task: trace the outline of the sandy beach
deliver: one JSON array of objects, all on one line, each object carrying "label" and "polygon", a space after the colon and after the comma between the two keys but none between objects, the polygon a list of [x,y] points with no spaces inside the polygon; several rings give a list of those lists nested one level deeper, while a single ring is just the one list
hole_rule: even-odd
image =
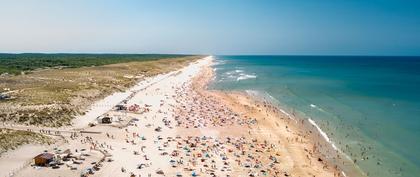
[{"label": "sandy beach", "polygon": [[[43,128],[23,127],[15,127],[22,129],[29,129],[47,134],[56,135],[57,143],[49,146],[29,145],[10,151],[0,158],[0,176],[30,176],[34,177],[49,176],[101,176],[105,177],[126,176],[326,176],[343,176],[340,170],[325,159],[318,152],[317,147],[306,133],[296,125],[296,121],[267,103],[256,100],[244,93],[226,92],[207,90],[207,85],[215,75],[211,66],[214,59],[210,56],[192,63],[183,69],[145,79],[125,92],[115,93],[92,105],[86,114],[73,120],[73,126],[48,130]],[[61,158],[55,168],[34,166],[32,158],[45,150]],[[111,122],[105,122],[106,118],[110,118]]]}]

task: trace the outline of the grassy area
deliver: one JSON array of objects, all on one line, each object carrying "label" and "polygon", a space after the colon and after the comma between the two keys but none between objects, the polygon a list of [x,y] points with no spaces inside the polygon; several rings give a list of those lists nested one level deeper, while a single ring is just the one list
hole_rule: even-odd
[{"label": "grassy area", "polygon": [[0,155],[8,150],[12,150],[18,147],[19,146],[26,144],[49,144],[53,143],[53,139],[47,136],[37,133],[25,131],[17,130],[4,129],[0,129]]},{"label": "grassy area", "polygon": [[35,54],[27,53],[25,54],[0,54],[0,74],[4,73],[15,74],[19,74],[22,72],[26,72],[41,68],[52,67],[63,67],[76,68],[88,66],[98,66],[118,63],[122,63],[136,61],[147,61],[167,58],[171,58],[186,57],[186,55],[177,55],[155,54]]},{"label": "grassy area", "polygon": [[145,60],[123,63],[112,64],[92,67],[67,68],[63,69],[46,69],[33,72],[29,74],[0,77],[0,91],[13,98],[0,100],[0,121],[17,123],[31,125],[38,125],[54,127],[69,125],[75,116],[83,114],[93,102],[106,96],[116,91],[122,91],[132,86],[140,80],[146,77],[168,72],[178,69],[201,57],[199,56],[186,56],[180,57],[155,60]]}]

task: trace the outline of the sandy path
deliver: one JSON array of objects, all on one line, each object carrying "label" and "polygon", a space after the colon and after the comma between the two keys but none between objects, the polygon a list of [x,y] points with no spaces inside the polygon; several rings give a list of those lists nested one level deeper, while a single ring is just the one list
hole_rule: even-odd
[{"label": "sandy path", "polygon": [[30,144],[28,145],[24,145],[15,150],[4,153],[0,158],[0,176],[3,177],[8,176],[21,169],[25,167],[28,163],[32,162],[30,158],[35,156],[41,152],[46,149],[48,149],[48,146],[34,145]]}]

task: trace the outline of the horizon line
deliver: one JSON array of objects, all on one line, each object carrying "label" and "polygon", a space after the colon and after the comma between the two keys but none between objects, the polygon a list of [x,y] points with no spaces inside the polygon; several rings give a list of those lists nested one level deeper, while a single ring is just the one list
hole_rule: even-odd
[{"label": "horizon line", "polygon": [[335,57],[333,56],[340,57],[420,57],[420,55],[384,55],[380,54],[376,55],[372,54],[360,54],[362,55],[354,54],[208,54],[186,53],[136,53],[114,52],[62,52],[0,52],[0,55],[3,54],[21,55],[26,54],[36,54],[55,55],[60,54],[81,55],[81,54],[88,55],[193,55],[214,56],[314,56]]}]

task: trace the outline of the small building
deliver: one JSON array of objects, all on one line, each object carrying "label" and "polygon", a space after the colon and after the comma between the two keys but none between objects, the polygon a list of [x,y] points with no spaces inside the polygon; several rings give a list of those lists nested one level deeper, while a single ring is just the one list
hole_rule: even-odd
[{"label": "small building", "polygon": [[101,123],[108,124],[112,123],[112,118],[110,117],[104,117],[101,119]]},{"label": "small building", "polygon": [[50,153],[42,153],[34,157],[34,161],[36,166],[48,166],[50,162],[52,162],[54,159],[54,154]]}]

